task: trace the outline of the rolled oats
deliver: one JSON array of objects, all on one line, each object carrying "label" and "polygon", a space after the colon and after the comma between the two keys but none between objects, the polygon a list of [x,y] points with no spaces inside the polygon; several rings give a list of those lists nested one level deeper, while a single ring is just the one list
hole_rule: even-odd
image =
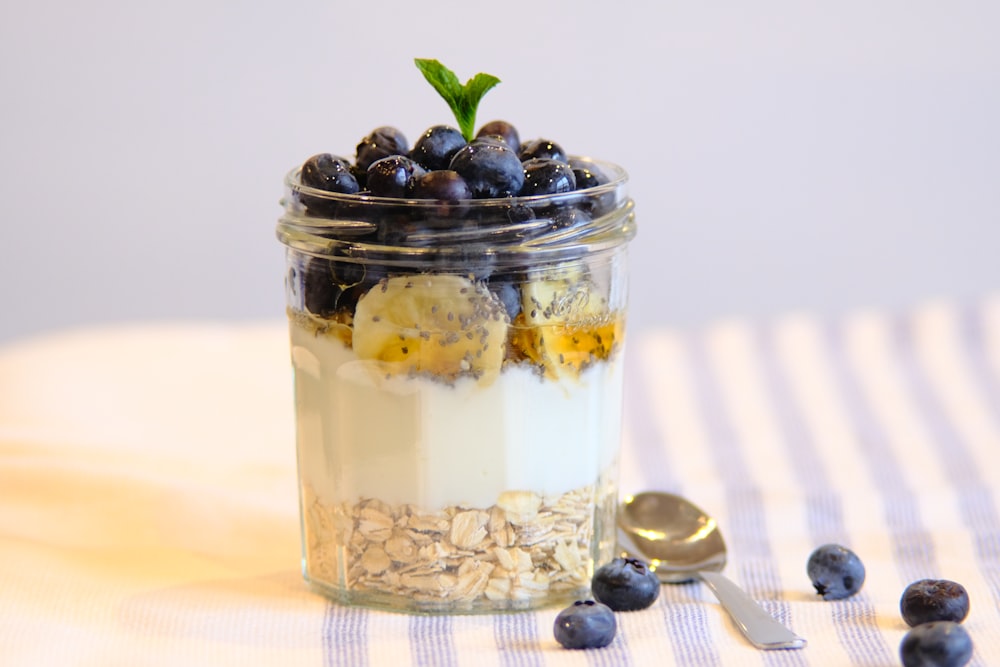
[{"label": "rolled oats", "polygon": [[451,543],[460,548],[471,548],[482,543],[487,536],[486,525],[489,519],[489,513],[482,511],[469,510],[461,512],[455,515],[452,520],[450,534]]},{"label": "rolled oats", "polygon": [[[453,506],[432,513],[408,504],[393,506],[371,497],[356,503],[324,503],[311,488],[304,488],[306,563],[311,578],[353,590],[403,596],[421,601],[472,604],[482,601],[501,607],[506,600],[514,607],[558,593],[569,595],[588,586],[594,557],[606,557],[595,544],[594,525],[614,509],[613,486],[597,484],[550,497],[523,491],[505,491],[493,506],[482,508]],[[346,574],[344,585],[338,571]]]},{"label": "rolled oats", "polygon": [[518,525],[530,524],[536,517],[542,505],[542,497],[532,492],[520,491],[508,491],[501,494],[496,505],[505,512],[509,521],[513,524]]},{"label": "rolled oats", "polygon": [[385,551],[392,560],[397,563],[407,563],[413,561],[418,550],[415,542],[410,536],[403,532],[396,530],[393,534],[385,543]]},{"label": "rolled oats", "polygon": [[391,565],[391,561],[385,550],[377,545],[373,544],[364,551],[361,558],[361,564],[365,572],[370,575],[383,573]]}]

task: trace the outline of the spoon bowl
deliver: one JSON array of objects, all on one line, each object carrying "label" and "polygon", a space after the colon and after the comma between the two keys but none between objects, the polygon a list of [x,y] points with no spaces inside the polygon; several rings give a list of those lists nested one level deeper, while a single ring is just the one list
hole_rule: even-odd
[{"label": "spoon bowl", "polygon": [[625,554],[645,558],[662,583],[676,583],[700,579],[706,583],[749,641],[760,649],[787,649],[805,647],[806,641],[781,624],[734,583],[719,573],[726,564],[727,549],[716,521],[694,504],[679,496],[664,492],[644,492],[627,498],[619,507],[617,515],[617,532],[620,548]]},{"label": "spoon bowl", "polygon": [[675,583],[694,580],[698,571],[721,571],[726,563],[727,548],[716,521],[692,503],[676,495],[663,492],[646,492],[627,498],[619,509],[618,519],[619,540],[622,546],[647,558],[662,582]]}]

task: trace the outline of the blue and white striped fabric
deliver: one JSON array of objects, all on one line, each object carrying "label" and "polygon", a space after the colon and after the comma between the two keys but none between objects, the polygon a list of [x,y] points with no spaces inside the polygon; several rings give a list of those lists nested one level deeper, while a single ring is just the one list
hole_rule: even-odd
[{"label": "blue and white striped fabric", "polygon": [[[735,321],[694,336],[655,334],[640,338],[632,353],[629,432],[622,486],[665,488],[690,496],[718,517],[732,552],[728,573],[811,643],[805,651],[756,658],[781,664],[884,665],[898,661],[898,645],[906,629],[899,616],[899,598],[907,583],[930,576],[959,580],[969,589],[974,609],[967,623],[977,647],[977,664],[996,663],[1000,648],[1000,302],[965,308],[935,303],[905,314],[863,313],[832,322],[802,315],[759,326]],[[812,548],[831,541],[851,546],[867,564],[868,577],[862,594],[838,603],[821,602],[810,591],[803,567]],[[708,632],[675,638],[672,649],[675,664],[754,664],[716,607],[695,609],[685,603],[685,615],[710,615]]]},{"label": "blue and white striped fabric", "polygon": [[[884,667],[899,664],[898,646],[907,629],[899,614],[899,598],[907,583],[927,576],[954,579],[969,589],[973,609],[965,624],[976,645],[973,666],[1000,665],[1000,296],[968,305],[936,301],[899,314],[875,310],[827,320],[804,313],[766,322],[731,321],[693,332],[631,331],[627,359],[626,429],[621,472],[622,493],[659,488],[685,495],[717,517],[731,552],[726,573],[810,644],[803,650],[761,652],[749,646],[703,584],[667,585],[653,609],[618,615],[620,633],[609,648],[591,651],[563,651],[551,636],[556,610],[493,616],[415,617],[338,606],[305,591],[296,570],[297,530],[292,453],[273,443],[291,429],[289,412],[272,407],[289,400],[283,325],[137,329],[0,348],[0,664],[271,664],[527,667],[558,665],[657,666],[819,665]],[[830,541],[854,548],[868,568],[862,592],[847,600],[826,603],[813,592],[804,567],[811,550]],[[162,416],[163,396],[136,397],[135,381],[153,372],[172,391],[170,420]],[[87,421],[98,403],[115,405],[128,419]],[[160,353],[155,365],[137,352],[155,344]],[[44,382],[38,368],[44,361],[57,366]]]}]

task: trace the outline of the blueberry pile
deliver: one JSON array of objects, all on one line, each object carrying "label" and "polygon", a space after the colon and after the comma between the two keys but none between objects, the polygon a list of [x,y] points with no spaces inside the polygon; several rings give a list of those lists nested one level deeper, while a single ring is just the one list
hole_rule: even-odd
[{"label": "blueberry pile", "polygon": [[[467,141],[459,130],[447,125],[436,125],[426,130],[412,146],[400,130],[386,126],[376,128],[358,143],[354,160],[326,152],[314,155],[303,163],[300,173],[300,182],[310,188],[338,194],[407,199],[454,201],[563,194],[600,185],[608,180],[595,169],[571,158],[559,144],[546,138],[521,143],[517,129],[507,121],[497,120],[484,124],[471,141]],[[330,206],[324,207],[321,199],[304,197],[303,204],[318,215],[330,215]]]},{"label": "blueberry pile", "polygon": [[968,615],[970,608],[969,596],[964,586],[956,582],[942,579],[922,579],[909,584],[900,598],[900,612],[905,622],[911,627],[900,644],[900,656],[904,667],[961,667],[971,660],[973,645],[968,633],[960,624]]},{"label": "blueberry pile", "polygon": [[[972,638],[961,624],[969,614],[970,606],[967,590],[957,582],[941,579],[922,579],[907,586],[900,600],[900,613],[911,628],[900,643],[900,657],[903,667],[962,667],[971,661],[973,650]],[[617,632],[614,612],[642,610],[651,606],[659,596],[660,582],[645,562],[633,558],[617,558],[595,570],[591,585],[594,599],[578,601],[560,612],[554,622],[554,637],[565,648],[599,648],[609,645]],[[813,551],[808,560],[807,570],[814,587],[825,600],[838,600],[852,596],[860,590],[865,578],[865,566],[854,552],[838,544],[825,544]]]},{"label": "blueberry pile", "polygon": [[614,638],[617,628],[614,612],[643,610],[651,606],[659,596],[661,583],[645,562],[634,558],[617,558],[595,570],[591,585],[594,600],[584,600],[576,602],[559,613],[554,624],[554,637],[564,648],[598,648],[608,645]]},{"label": "blueberry pile", "polygon": [[[900,658],[904,667],[961,667],[971,660],[973,645],[970,635],[960,624],[968,615],[970,608],[969,596],[965,588],[957,582],[941,579],[921,579],[907,586],[900,599],[900,614],[910,628],[900,644]],[[859,557],[849,549],[835,544],[826,544],[813,551],[807,563],[807,572],[818,594],[826,600],[838,600],[852,596],[860,590],[865,578],[865,568]]]},{"label": "blueberry pile", "polygon": [[[497,120],[484,124],[469,142],[457,128],[438,124],[424,131],[412,146],[401,130],[386,126],[376,128],[358,142],[353,158],[323,152],[307,158],[293,178],[291,194],[308,220],[347,222],[330,235],[370,245],[391,257],[392,247],[441,248],[441,271],[457,271],[483,281],[492,276],[490,249],[505,242],[520,243],[555,231],[578,228],[616,207],[614,193],[594,195],[594,188],[608,184],[610,179],[591,161],[570,157],[558,143],[543,138],[522,143],[517,128],[507,121]],[[312,313],[329,319],[335,313],[353,313],[359,296],[390,272],[378,262],[377,250],[368,252],[362,262],[355,258],[306,258],[302,267],[304,307]],[[493,276],[490,290],[509,297],[510,280]],[[399,270],[403,273],[428,270],[425,264]],[[516,317],[520,299],[507,299],[516,308],[508,316]],[[358,269],[341,268],[353,263]],[[558,195],[539,200],[540,195]],[[318,226],[317,235],[327,234]]]}]

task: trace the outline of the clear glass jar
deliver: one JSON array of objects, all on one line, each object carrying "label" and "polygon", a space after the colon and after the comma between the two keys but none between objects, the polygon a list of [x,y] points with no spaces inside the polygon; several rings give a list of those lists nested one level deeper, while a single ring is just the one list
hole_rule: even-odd
[{"label": "clear glass jar", "polygon": [[627,288],[626,247],[635,232],[633,205],[627,195],[625,171],[615,165],[574,157],[574,162],[605,174],[607,184],[561,195],[449,202],[390,199],[328,193],[301,185],[297,169],[288,175],[278,236],[287,249],[286,290],[294,374],[304,576],[314,589],[342,603],[418,613],[498,612],[564,604],[587,594],[593,569],[613,557],[622,407],[623,354]]}]

